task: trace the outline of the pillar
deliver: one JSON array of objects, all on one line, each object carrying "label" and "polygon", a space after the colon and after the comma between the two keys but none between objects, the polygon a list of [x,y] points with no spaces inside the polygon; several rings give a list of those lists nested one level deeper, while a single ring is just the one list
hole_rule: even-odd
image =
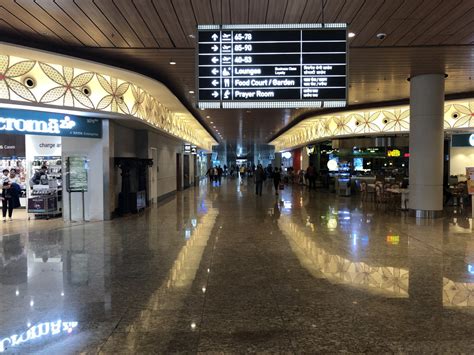
[{"label": "pillar", "polygon": [[410,81],[410,127],[409,144],[410,150],[409,175],[410,179],[409,206],[411,214],[420,218],[433,218],[441,216],[443,208],[443,145],[444,135],[443,131],[444,109],[444,74],[428,74],[412,77]]}]

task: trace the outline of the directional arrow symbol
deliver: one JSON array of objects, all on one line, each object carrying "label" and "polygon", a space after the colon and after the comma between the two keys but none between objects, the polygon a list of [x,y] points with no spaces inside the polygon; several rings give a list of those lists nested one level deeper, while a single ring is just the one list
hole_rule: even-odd
[{"label": "directional arrow symbol", "polygon": [[214,76],[215,75],[219,73],[219,70],[215,68],[213,68],[211,72]]},{"label": "directional arrow symbol", "polygon": [[215,33],[210,37],[214,40],[212,41],[216,41],[218,39],[218,35]]},{"label": "directional arrow symbol", "polygon": [[210,48],[215,52],[220,48],[216,45],[215,45],[212,47]]},{"label": "directional arrow symbol", "polygon": [[220,94],[216,91],[214,91],[211,95],[215,98],[217,98],[219,95]]},{"label": "directional arrow symbol", "polygon": [[216,80],[214,80],[211,82],[213,86],[217,86],[219,82]]},{"label": "directional arrow symbol", "polygon": [[214,64],[218,62],[220,60],[216,57],[213,57],[211,60]]}]

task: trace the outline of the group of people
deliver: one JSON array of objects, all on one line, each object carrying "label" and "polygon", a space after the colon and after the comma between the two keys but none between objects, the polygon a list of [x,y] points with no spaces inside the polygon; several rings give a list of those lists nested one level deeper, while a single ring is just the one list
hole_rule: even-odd
[{"label": "group of people", "polygon": [[281,181],[281,174],[279,168],[274,168],[274,169],[270,166],[264,170],[262,165],[258,164],[255,171],[255,175],[256,193],[258,196],[262,196],[263,185],[264,181],[266,181],[268,177],[273,181],[273,185],[275,190],[275,194],[278,195],[279,193]]},{"label": "group of people", "polygon": [[2,210],[3,222],[7,222],[7,211],[10,222],[12,221],[13,209],[20,207],[20,197],[21,191],[20,182],[15,169],[3,169],[1,178],[2,188],[2,192],[0,198],[2,201]]},{"label": "group of people", "polygon": [[208,176],[210,180],[211,184],[215,182],[216,183],[220,185],[222,180],[222,177],[224,173],[224,169],[219,165],[220,166],[209,168],[206,174],[206,176]]}]

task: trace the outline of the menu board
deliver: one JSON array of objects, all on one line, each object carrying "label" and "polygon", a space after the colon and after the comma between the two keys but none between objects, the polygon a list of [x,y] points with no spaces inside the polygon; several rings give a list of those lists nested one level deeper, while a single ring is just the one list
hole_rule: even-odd
[{"label": "menu board", "polygon": [[67,158],[67,192],[84,192],[88,191],[88,158],[81,156],[72,156]]},{"label": "menu board", "polygon": [[198,51],[197,55],[199,96],[197,105],[201,108],[259,108],[298,107],[341,107],[346,105],[347,97],[347,37],[346,24],[312,24],[284,25],[206,25],[198,27]]}]

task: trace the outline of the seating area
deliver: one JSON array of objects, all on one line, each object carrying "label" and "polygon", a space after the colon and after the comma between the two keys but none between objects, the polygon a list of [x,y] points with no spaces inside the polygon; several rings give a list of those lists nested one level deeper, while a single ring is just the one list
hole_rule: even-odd
[{"label": "seating area", "polygon": [[401,187],[401,183],[390,183],[378,181],[372,184],[362,181],[360,184],[360,192],[361,200],[368,202],[373,202],[377,204],[383,204],[387,206],[404,210],[408,210],[408,195],[409,189],[403,188]]}]

